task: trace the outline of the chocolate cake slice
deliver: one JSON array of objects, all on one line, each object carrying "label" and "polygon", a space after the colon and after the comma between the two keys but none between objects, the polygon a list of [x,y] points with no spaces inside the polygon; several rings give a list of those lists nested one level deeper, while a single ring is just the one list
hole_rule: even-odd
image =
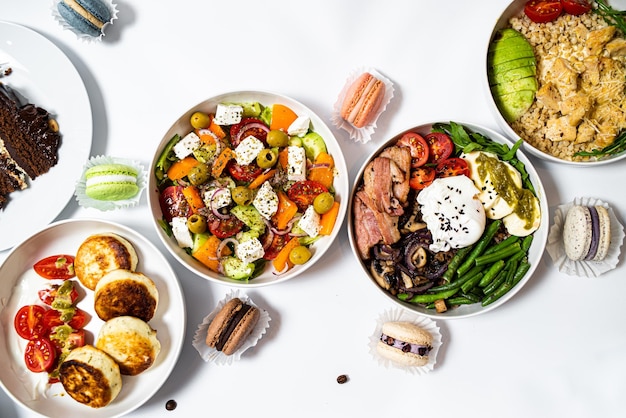
[{"label": "chocolate cake slice", "polygon": [[7,85],[0,83],[0,209],[6,203],[8,195],[13,191],[25,189],[28,185],[26,176],[32,180],[45,173],[52,167],[57,164],[60,141],[60,135],[47,110],[30,103],[23,104],[14,91]]}]

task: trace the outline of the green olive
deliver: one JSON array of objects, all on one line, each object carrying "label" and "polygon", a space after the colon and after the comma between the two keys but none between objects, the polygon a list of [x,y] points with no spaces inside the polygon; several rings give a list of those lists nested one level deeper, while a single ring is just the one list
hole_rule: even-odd
[{"label": "green olive", "polygon": [[277,156],[272,150],[265,148],[257,155],[256,161],[259,167],[264,168],[264,169],[273,167],[277,161]]},{"label": "green olive", "polygon": [[266,140],[269,146],[274,147],[286,147],[289,143],[289,137],[284,131],[275,129],[276,130],[270,130],[267,134]]},{"label": "green olive", "polygon": [[192,214],[187,220],[187,226],[190,231],[195,234],[200,234],[205,232],[207,228],[207,222],[205,217],[201,215],[197,214]]},{"label": "green olive", "polygon": [[291,250],[289,254],[289,260],[295,265],[300,265],[306,263],[311,257],[311,253],[309,249],[305,246],[299,245]]},{"label": "green olive", "polygon": [[188,178],[191,184],[196,185],[200,185],[207,182],[210,177],[210,170],[207,164],[201,163],[193,167],[188,175]]},{"label": "green olive", "polygon": [[253,200],[254,196],[254,192],[250,189],[244,186],[238,186],[233,189],[231,193],[233,201],[237,204],[243,206],[251,204]]},{"label": "green olive", "polygon": [[323,192],[316,196],[313,202],[314,210],[319,214],[324,214],[328,212],[332,207],[334,203],[334,198],[332,194],[328,192]]},{"label": "green olive", "polygon": [[193,128],[198,129],[202,129],[207,128],[210,124],[210,118],[208,114],[201,112],[198,111],[193,113],[190,118],[190,122]]}]

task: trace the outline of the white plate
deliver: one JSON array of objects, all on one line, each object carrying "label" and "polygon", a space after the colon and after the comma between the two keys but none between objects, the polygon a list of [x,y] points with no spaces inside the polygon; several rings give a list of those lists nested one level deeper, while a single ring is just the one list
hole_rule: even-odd
[{"label": "white plate", "polygon": [[[0,369],[0,384],[9,396],[20,405],[40,414],[54,418],[80,417],[91,418],[121,416],[137,408],[153,396],[169,376],[179,357],[184,339],[186,323],[186,312],[182,290],[173,269],[158,249],[144,237],[131,229],[115,223],[96,220],[67,220],[56,222],[17,245],[0,267],[0,334],[6,343],[0,344],[0,356],[5,364]],[[138,376],[124,376],[121,392],[113,402],[104,408],[94,409],[77,402],[65,394],[61,384],[52,385],[47,398],[33,399],[19,377],[23,373],[30,379],[37,378],[36,374],[28,372],[23,364],[23,354],[13,350],[21,340],[13,328],[13,318],[20,306],[38,301],[36,291],[30,292],[20,299],[12,293],[16,285],[40,281],[43,288],[46,283],[46,279],[40,279],[30,266],[43,257],[61,253],[74,254],[82,242],[90,235],[103,232],[112,232],[124,237],[130,241],[137,251],[139,262],[136,270],[145,274],[154,281],[159,292],[159,302],[156,313],[150,324],[157,332],[157,337],[161,344],[161,351],[154,365]],[[88,333],[87,342],[92,343],[103,323],[93,311],[93,292],[83,289],[87,295],[78,302],[78,307],[91,314],[91,319],[85,328]]]},{"label": "white plate", "polygon": [[[148,175],[148,197],[153,217],[153,223],[159,236],[168,250],[180,263],[191,271],[203,278],[217,283],[240,287],[258,287],[283,282],[295,277],[315,264],[331,246],[339,232],[347,211],[349,190],[348,173],[344,157],[339,144],[332,132],[319,116],[303,104],[286,96],[268,92],[256,91],[241,91],[221,94],[208,99],[189,109],[177,119],[163,137],[155,152]],[[214,113],[218,103],[229,103],[258,102],[266,106],[278,103],[286,105],[299,115],[309,115],[314,131],[321,135],[325,142],[329,153],[333,156],[337,174],[333,183],[336,198],[341,204],[337,219],[331,235],[322,237],[311,245],[312,257],[307,263],[292,268],[284,274],[275,274],[270,262],[260,275],[249,281],[234,280],[214,272],[192,257],[183,249],[178,246],[174,237],[167,235],[159,223],[163,216],[159,202],[159,193],[154,173],[155,166],[164,148],[176,133],[183,136],[192,130],[189,117],[196,111],[203,111],[209,113]]]},{"label": "white plate", "polygon": [[[12,23],[0,21],[0,63],[7,63],[12,70],[10,76],[2,77],[0,81],[14,89],[21,96],[34,105],[44,108],[58,121],[61,135],[61,145],[58,152],[58,164],[47,173],[30,182],[26,190],[11,193],[5,208],[0,211],[0,251],[8,249],[53,221],[64,208],[73,195],[75,182],[79,179],[84,164],[90,153],[92,141],[92,116],[90,102],[83,82],[78,72],[70,60],[59,48],[46,38],[31,29]],[[37,216],[32,215],[33,209]]]}]

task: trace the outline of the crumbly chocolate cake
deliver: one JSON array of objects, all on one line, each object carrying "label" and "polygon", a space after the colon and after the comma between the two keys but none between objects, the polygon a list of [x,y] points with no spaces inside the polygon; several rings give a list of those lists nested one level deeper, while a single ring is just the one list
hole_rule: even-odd
[{"label": "crumbly chocolate cake", "polygon": [[54,127],[56,122],[51,123],[50,114],[44,109],[30,103],[22,104],[20,99],[10,87],[0,82],[0,209],[4,207],[10,193],[17,190],[22,190],[28,186],[27,178],[34,179],[50,170],[58,162],[58,148],[60,144],[60,135]]}]

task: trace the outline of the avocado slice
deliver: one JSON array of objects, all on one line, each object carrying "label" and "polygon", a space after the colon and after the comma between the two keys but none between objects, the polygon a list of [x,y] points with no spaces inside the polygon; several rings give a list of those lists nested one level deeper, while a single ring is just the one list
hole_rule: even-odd
[{"label": "avocado slice", "polygon": [[528,65],[530,66],[525,66],[511,69],[507,71],[489,72],[489,77],[490,85],[494,85],[529,77],[535,77],[536,73],[536,66],[532,65]]},{"label": "avocado slice", "polygon": [[498,107],[506,121],[510,123],[516,120],[524,114],[532,104],[535,98],[536,90],[522,90],[506,94],[496,95],[494,93],[494,98]]},{"label": "avocado slice", "polygon": [[320,135],[315,132],[308,132],[302,139],[302,146],[304,147],[306,156],[309,160],[314,161],[320,152],[327,152],[327,148],[324,139]]},{"label": "avocado slice", "polygon": [[488,73],[495,74],[508,71],[512,69],[529,66],[536,66],[536,60],[534,56],[532,57],[528,57],[520,58],[494,65],[488,66]]},{"label": "avocado slice", "polygon": [[528,77],[522,78],[515,80],[511,80],[507,82],[494,85],[491,89],[494,95],[499,96],[519,91],[528,90],[537,91],[538,85],[537,79],[533,75]]}]

